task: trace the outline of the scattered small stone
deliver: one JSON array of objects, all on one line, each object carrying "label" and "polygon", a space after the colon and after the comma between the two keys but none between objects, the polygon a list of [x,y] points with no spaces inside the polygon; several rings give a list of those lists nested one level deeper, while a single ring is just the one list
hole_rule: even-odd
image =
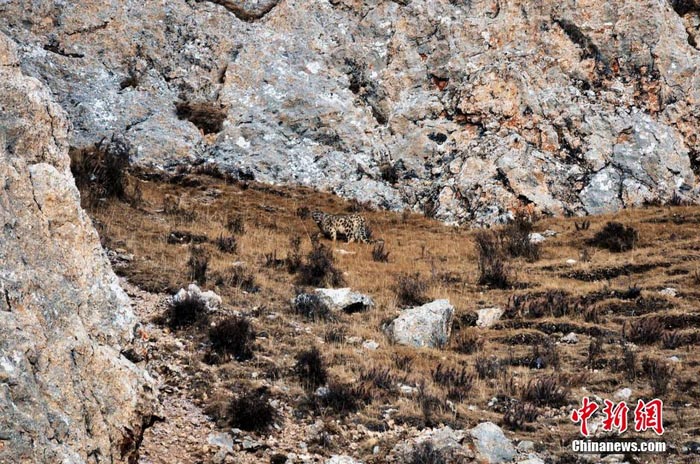
[{"label": "scattered small stone", "polygon": [[190,298],[194,298],[202,300],[206,303],[207,308],[211,311],[218,309],[222,303],[221,297],[212,291],[202,292],[200,288],[195,284],[190,284],[187,289],[180,289],[173,298],[174,303]]},{"label": "scattered small stone", "polygon": [[618,401],[622,401],[622,400],[626,401],[629,400],[632,394],[632,390],[629,388],[623,388],[613,393],[613,398]]},{"label": "scattered small stone", "polygon": [[571,332],[559,340],[563,343],[571,344],[575,344],[579,342],[579,339],[575,332]]},{"label": "scattered small stone", "polygon": [[379,343],[373,340],[367,340],[362,343],[363,348],[370,350],[375,350],[379,348]]},{"label": "scattered small stone", "polygon": [[233,453],[233,439],[230,434],[226,433],[218,432],[211,432],[207,438],[207,442],[209,445],[217,447],[227,453]]},{"label": "scattered small stone", "polygon": [[678,292],[676,288],[670,287],[668,287],[663,289],[658,292],[661,295],[674,298],[677,296]]},{"label": "scattered small stone", "polygon": [[542,234],[533,232],[529,234],[529,242],[532,244],[538,244],[544,242],[546,239]]},{"label": "scattered small stone", "polygon": [[325,464],[362,464],[362,461],[358,461],[351,457],[346,455],[332,455],[329,459],[325,461]]}]

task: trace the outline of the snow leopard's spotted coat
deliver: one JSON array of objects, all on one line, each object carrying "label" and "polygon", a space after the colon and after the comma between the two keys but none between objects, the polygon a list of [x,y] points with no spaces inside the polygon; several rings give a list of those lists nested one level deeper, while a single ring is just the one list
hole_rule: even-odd
[{"label": "snow leopard's spotted coat", "polygon": [[334,241],[341,235],[349,242],[356,241],[366,243],[372,243],[371,236],[371,231],[365,218],[359,214],[339,215],[328,214],[321,211],[312,211],[311,216],[323,234]]}]

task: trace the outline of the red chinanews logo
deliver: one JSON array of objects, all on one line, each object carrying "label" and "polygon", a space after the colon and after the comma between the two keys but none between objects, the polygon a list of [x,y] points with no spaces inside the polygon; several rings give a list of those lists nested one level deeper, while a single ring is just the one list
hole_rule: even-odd
[{"label": "red chinanews logo", "polygon": [[[662,411],[664,402],[660,399],[655,399],[645,402],[639,399],[634,411],[634,431],[641,432],[648,430],[652,430],[658,435],[662,435],[664,432]],[[625,401],[616,404],[611,401],[606,399],[602,410],[605,416],[602,425],[603,431],[611,431],[614,429],[621,433],[625,432],[628,427],[628,416],[629,408]],[[580,423],[580,432],[584,437],[589,437],[588,421],[599,408],[598,404],[592,401],[587,397],[582,398],[582,407],[571,412],[571,420],[575,423]]]}]

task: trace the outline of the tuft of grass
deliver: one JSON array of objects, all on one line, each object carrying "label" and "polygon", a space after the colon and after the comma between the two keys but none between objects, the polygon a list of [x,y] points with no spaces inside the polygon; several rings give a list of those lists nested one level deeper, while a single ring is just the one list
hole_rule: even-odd
[{"label": "tuft of grass", "polygon": [[357,411],[363,405],[371,402],[371,395],[367,389],[363,386],[358,384],[346,384],[335,381],[328,383],[327,391],[322,395],[317,398],[317,405],[322,408],[330,410],[339,415],[343,415]]},{"label": "tuft of grass", "polygon": [[652,389],[654,397],[660,397],[665,396],[668,391],[668,387],[672,380],[675,369],[668,364],[656,359],[645,357],[642,361],[642,371],[649,379]]},{"label": "tuft of grass", "polygon": [[505,289],[511,286],[512,273],[507,255],[504,253],[502,245],[497,235],[493,231],[481,230],[476,233],[475,240],[478,256],[478,266],[479,276],[478,283],[489,287]]},{"label": "tuft of grass", "polygon": [[88,193],[90,203],[94,205],[102,198],[116,198],[120,200],[127,200],[127,170],[129,166],[129,158],[131,149],[127,141],[119,138],[112,137],[109,141],[103,140],[89,148],[81,150],[72,149],[70,154],[71,162],[71,170],[74,176],[76,184],[81,190]]},{"label": "tuft of grass", "polygon": [[628,251],[634,249],[639,238],[638,232],[630,226],[625,226],[618,222],[608,222],[603,229],[596,233],[593,237],[586,242],[590,245],[609,250],[616,253]]},{"label": "tuft of grass", "polygon": [[431,440],[427,440],[417,444],[411,452],[409,459],[407,464],[448,464],[448,462],[440,451],[435,446]]},{"label": "tuft of grass", "polygon": [[241,235],[245,233],[245,221],[243,215],[236,215],[229,217],[226,223],[226,229],[231,233],[235,235]]},{"label": "tuft of grass", "polygon": [[221,321],[209,329],[208,336],[211,343],[212,350],[216,353],[225,357],[232,357],[238,361],[244,361],[252,358],[253,354],[253,350],[252,346],[255,340],[255,332],[249,320],[243,317],[233,316]]},{"label": "tuft of grass", "polygon": [[385,250],[385,245],[384,241],[379,241],[373,246],[372,253],[372,257],[373,261],[378,262],[389,262],[388,256],[389,257],[390,252]]},{"label": "tuft of grass", "polygon": [[313,247],[300,267],[298,273],[297,284],[319,287],[337,287],[343,285],[345,281],[340,270],[335,267],[335,260],[330,249],[319,243],[313,243]]},{"label": "tuft of grass", "polygon": [[523,430],[527,429],[526,424],[534,422],[536,420],[539,413],[537,408],[534,404],[527,402],[518,402],[507,408],[504,413],[503,422],[510,430]]},{"label": "tuft of grass", "polygon": [[531,379],[521,392],[521,397],[523,401],[530,402],[536,405],[547,405],[553,407],[560,407],[567,404],[567,389],[561,385],[558,378],[554,376],[543,376],[533,379]]},{"label": "tuft of grass", "polygon": [[416,273],[412,274],[403,274],[397,277],[393,286],[392,289],[396,295],[399,306],[416,306],[424,304],[428,301],[426,294],[429,287],[429,284],[427,280],[421,277],[420,273]]},{"label": "tuft of grass", "polygon": [[454,351],[464,354],[472,354],[483,349],[484,341],[476,330],[471,330],[467,329],[460,332],[454,337],[451,343],[451,346]]},{"label": "tuft of grass", "polygon": [[189,277],[191,281],[196,281],[199,285],[203,285],[206,282],[209,258],[205,250],[202,248],[194,246],[190,248],[190,256],[187,264],[189,271]]},{"label": "tuft of grass", "polygon": [[227,285],[251,293],[255,293],[259,291],[259,288],[252,273],[243,265],[239,265],[230,267],[229,269],[224,277],[219,279],[221,284]]},{"label": "tuft of grass", "polygon": [[232,427],[247,431],[262,431],[268,428],[275,420],[277,416],[277,412],[274,407],[270,404],[268,391],[264,388],[249,392],[232,400],[227,409],[228,424]]},{"label": "tuft of grass", "polygon": [[501,361],[494,356],[487,358],[480,356],[478,356],[475,361],[475,368],[478,378],[483,379],[493,379],[502,375],[505,371],[505,367]]},{"label": "tuft of grass", "polygon": [[300,381],[303,386],[308,389],[314,389],[326,383],[328,376],[324,361],[318,348],[314,347],[308,350],[297,353],[294,370]]},{"label": "tuft of grass", "polygon": [[664,332],[664,326],[658,317],[644,317],[628,322],[626,321],[622,329],[623,338],[634,343],[641,344],[653,344],[660,340]]},{"label": "tuft of grass", "polygon": [[433,381],[447,388],[448,390],[447,397],[451,400],[460,402],[467,398],[471,392],[475,377],[473,373],[468,372],[466,368],[445,367],[443,364],[439,363],[431,373]]},{"label": "tuft of grass", "polygon": [[512,220],[499,232],[500,238],[507,253],[512,257],[521,257],[530,262],[538,261],[540,255],[540,244],[531,242],[530,239],[530,234],[533,230],[533,216],[519,211]]},{"label": "tuft of grass", "polygon": [[290,239],[290,250],[285,258],[284,263],[289,273],[292,274],[296,273],[300,268],[302,264],[301,251],[301,236],[295,236]]},{"label": "tuft of grass", "polygon": [[205,301],[196,296],[188,294],[185,298],[176,301],[173,299],[166,312],[166,318],[168,326],[174,330],[190,326],[196,323],[205,323],[208,318],[208,309]]},{"label": "tuft of grass", "polygon": [[237,253],[238,249],[238,242],[234,236],[227,236],[220,234],[215,241],[217,248],[222,252],[226,253],[233,254]]},{"label": "tuft of grass", "polygon": [[335,319],[332,312],[319,296],[313,293],[307,293],[299,292],[292,301],[292,312],[296,314],[301,315],[312,322]]}]

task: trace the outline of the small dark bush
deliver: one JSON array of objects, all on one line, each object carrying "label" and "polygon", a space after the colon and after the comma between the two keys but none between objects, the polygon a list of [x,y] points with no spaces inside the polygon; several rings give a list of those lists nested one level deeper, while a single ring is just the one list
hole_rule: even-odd
[{"label": "small dark bush", "polygon": [[401,370],[408,372],[410,372],[415,359],[412,355],[404,355],[396,353],[392,355],[392,359],[396,367]]},{"label": "small dark bush", "polygon": [[273,406],[269,403],[269,395],[265,389],[259,389],[259,390],[247,393],[231,401],[227,410],[227,414],[229,425],[236,428],[247,431],[262,431],[266,429],[273,423],[277,416],[277,412]]},{"label": "small dark bush", "polygon": [[475,368],[478,378],[483,379],[492,379],[497,377],[503,373],[506,367],[501,363],[501,361],[494,357],[487,358],[483,357],[477,357],[475,361]]},{"label": "small dark bush", "polygon": [[190,280],[197,282],[199,285],[203,285],[206,281],[206,276],[209,262],[209,258],[204,250],[198,247],[192,247],[190,250],[190,256],[188,262],[189,276]]},{"label": "small dark bush", "polygon": [[297,208],[296,213],[295,211],[296,216],[303,220],[309,218],[311,214],[311,211],[309,207],[305,206]]},{"label": "small dark bush", "polygon": [[168,235],[167,240],[166,240],[168,244],[190,244],[188,243],[200,244],[205,242],[208,240],[207,236],[194,234],[188,232],[182,231],[172,230]]},{"label": "small dark bush", "polygon": [[335,382],[330,382],[324,395],[318,397],[318,404],[320,407],[327,408],[338,414],[344,414],[356,412],[362,405],[371,402],[371,394],[364,386],[356,384],[351,385]]},{"label": "small dark bush", "polygon": [[347,335],[345,327],[341,325],[337,325],[328,328],[324,335],[324,342],[329,343],[341,344],[345,342],[346,335]]},{"label": "small dark bush", "polygon": [[425,304],[428,300],[426,295],[429,285],[427,280],[423,279],[419,273],[412,274],[414,275],[405,274],[398,276],[392,289],[397,296],[398,304],[401,306],[413,306]]},{"label": "small dark bush", "polygon": [[584,220],[580,223],[576,221],[574,222],[576,231],[584,231],[589,229],[590,227],[590,220]]},{"label": "small dark bush", "polygon": [[479,284],[495,288],[507,288],[511,286],[511,273],[510,264],[499,240],[495,233],[491,231],[482,230],[477,232],[475,236],[476,247],[478,254]]},{"label": "small dark bush", "polygon": [[557,377],[551,376],[545,376],[530,380],[521,393],[522,400],[538,405],[548,405],[554,407],[560,407],[566,405],[567,401],[567,392],[565,388],[561,386]]},{"label": "small dark bush", "polygon": [[635,247],[638,240],[638,233],[633,227],[627,227],[620,223],[616,222],[608,222],[602,230],[596,233],[594,237],[588,241],[588,244],[596,247],[607,249],[612,252],[623,252],[631,250]]},{"label": "small dark bush", "polygon": [[482,349],[484,341],[479,335],[477,331],[468,329],[460,332],[453,338],[451,345],[453,350],[465,354],[471,354]]},{"label": "small dark bush", "polygon": [[394,165],[389,163],[385,163],[380,167],[380,171],[382,179],[387,182],[393,185],[397,183],[399,179],[399,175],[398,171]]},{"label": "small dark bush", "polygon": [[281,259],[277,257],[277,252],[275,249],[273,252],[264,254],[264,260],[265,258],[264,267],[269,268],[277,269],[282,268],[285,264],[285,260]]},{"label": "small dark bush", "polygon": [[180,218],[182,220],[188,222],[192,222],[197,218],[197,214],[195,210],[185,208],[181,206],[179,198],[172,195],[166,194],[163,199],[163,212],[168,215]]},{"label": "small dark bush", "polygon": [[341,271],[336,268],[334,264],[334,258],[331,250],[319,243],[314,243],[312,249],[299,269],[297,283],[300,285],[306,285],[318,287],[337,287],[344,284],[344,279]]},{"label": "small dark bush", "polygon": [[205,134],[213,134],[221,131],[227,114],[226,109],[220,105],[209,102],[200,102],[180,101],[175,104],[176,114],[179,120],[187,120],[193,124]]},{"label": "small dark bush", "polygon": [[559,371],[560,365],[560,358],[557,346],[551,339],[546,341],[541,345],[534,345],[532,348],[532,353],[530,359],[530,363],[529,367],[537,369],[552,368]]},{"label": "small dark bush", "polygon": [[253,354],[252,346],[255,340],[255,333],[248,319],[241,317],[235,316],[225,319],[209,329],[208,335],[212,346],[212,350],[218,354],[227,357],[232,357],[238,361],[244,361],[252,358]]},{"label": "small dark bush", "polygon": [[77,186],[88,193],[92,200],[97,200],[103,198],[116,198],[122,200],[126,200],[127,178],[127,170],[129,166],[129,159],[131,148],[126,140],[118,137],[112,137],[109,141],[103,140],[89,148],[81,150],[71,150],[71,167]]},{"label": "small dark bush", "polygon": [[225,236],[222,234],[217,237],[215,241],[217,248],[221,251],[225,253],[235,254],[238,249],[238,244],[236,238],[232,236]]},{"label": "small dark bush", "polygon": [[432,441],[426,440],[416,445],[412,451],[409,460],[407,464],[448,464],[443,455],[438,449],[436,449]]},{"label": "small dark bush", "polygon": [[208,309],[205,301],[200,298],[188,294],[185,298],[177,300],[173,299],[169,306],[166,319],[169,326],[173,329],[178,329],[192,325],[196,323],[205,323],[208,317]]},{"label": "small dark bush", "polygon": [[652,344],[660,340],[664,332],[664,327],[659,318],[653,317],[647,317],[643,318],[637,319],[623,325],[623,338],[634,343],[641,344]]},{"label": "small dark bush", "polygon": [[397,377],[387,368],[382,368],[374,367],[369,370],[363,371],[360,375],[360,380],[364,382],[370,382],[374,387],[389,391],[393,389],[397,382]]},{"label": "small dark bush", "polygon": [[295,372],[303,386],[308,389],[314,389],[326,383],[327,379],[327,370],[324,362],[319,350],[315,347],[309,350],[301,352],[296,356]]},{"label": "small dark bush", "polygon": [[254,275],[248,271],[246,267],[242,265],[234,266],[229,269],[227,274],[222,281],[226,285],[237,288],[250,293],[256,293],[260,290],[256,283]]},{"label": "small dark bush", "polygon": [[528,402],[521,402],[519,401],[512,406],[506,409],[503,419],[503,423],[511,430],[522,430],[526,429],[526,424],[533,422],[537,419],[538,413],[537,407],[533,404]]},{"label": "small dark bush", "polygon": [[311,293],[298,293],[292,303],[292,311],[296,314],[301,315],[312,321],[333,320],[334,316],[328,306],[322,301],[318,295]]},{"label": "small dark bush", "polygon": [[540,244],[531,242],[530,239],[530,234],[533,230],[533,221],[531,216],[524,213],[519,213],[499,232],[506,251],[512,257],[522,257],[531,262],[538,260],[540,256]]},{"label": "small dark bush", "polygon": [[599,362],[604,352],[603,349],[603,338],[598,337],[591,340],[589,344],[588,353],[587,366],[592,369],[598,368]]},{"label": "small dark bush", "polygon": [[372,251],[372,255],[373,261],[378,262],[388,262],[388,256],[391,253],[385,250],[385,243],[382,241],[378,241],[373,247]]},{"label": "small dark bush", "polygon": [[630,381],[634,381],[637,377],[638,372],[637,371],[636,352],[629,347],[625,344],[623,344],[622,351],[622,368],[626,375],[626,378]]},{"label": "small dark bush", "polygon": [[435,369],[431,373],[433,381],[443,386],[448,388],[448,393],[447,397],[451,400],[460,402],[467,398],[471,391],[474,381],[474,374],[467,372],[466,368],[459,369],[452,367],[446,367],[439,363]]},{"label": "small dark bush", "polygon": [[226,224],[226,227],[229,232],[235,235],[242,235],[245,231],[245,221],[242,215],[237,215],[229,218]]},{"label": "small dark bush", "polygon": [[290,250],[287,254],[287,256],[285,259],[285,264],[288,272],[292,274],[296,273],[302,265],[301,250],[301,237],[297,236],[290,239]]},{"label": "small dark bush", "polygon": [[672,380],[675,369],[667,364],[657,359],[653,359],[646,357],[642,361],[642,371],[649,379],[652,389],[654,397],[661,397],[666,395],[669,385]]},{"label": "small dark bush", "polygon": [[665,349],[676,349],[682,345],[684,341],[684,337],[677,331],[668,331],[663,334],[661,339],[662,345]]}]

